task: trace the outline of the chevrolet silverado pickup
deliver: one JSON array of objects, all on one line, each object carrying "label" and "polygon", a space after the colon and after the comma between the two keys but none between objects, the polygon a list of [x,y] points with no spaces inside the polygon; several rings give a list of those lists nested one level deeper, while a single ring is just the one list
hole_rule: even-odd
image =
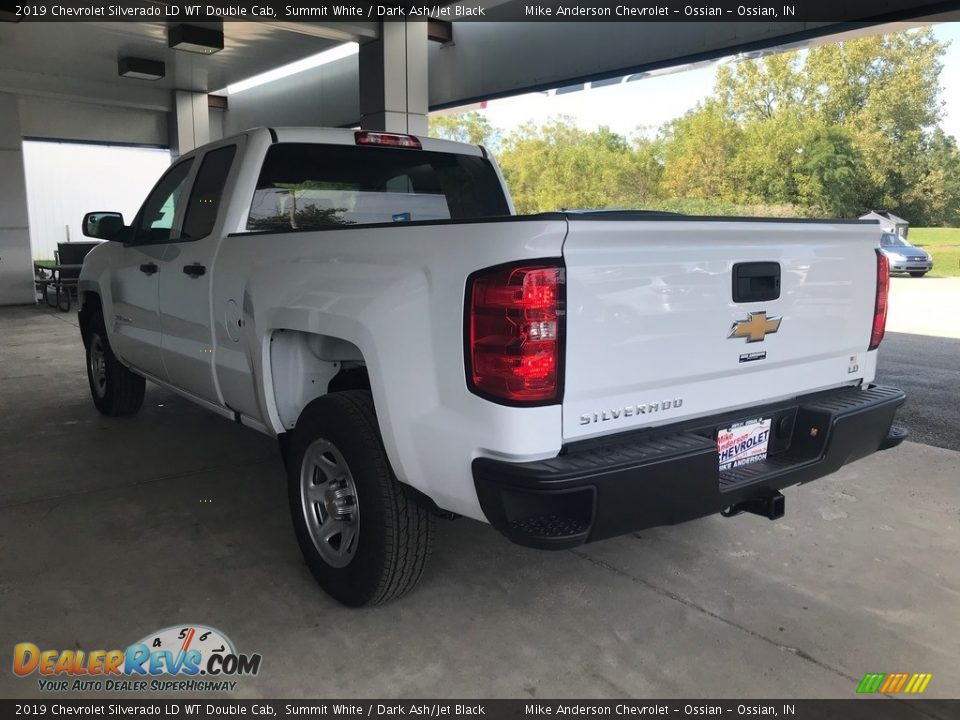
[{"label": "chevrolet silverado pickup", "polygon": [[131,415],[143,404],[145,380],[171,390],[224,417],[280,440],[295,535],[311,573],[330,595],[349,606],[376,604],[407,593],[421,577],[429,552],[434,517],[465,517],[488,523],[515,543],[552,550],[715,514],[754,513],[774,520],[784,514],[783,488],[820,478],[857,459],[901,443],[906,432],[892,423],[904,393],[874,384],[878,348],[884,333],[890,269],[874,222],[691,217],[639,211],[554,212],[518,217],[496,163],[482,147],[416,136],[341,129],[263,128],[211,143],[177,159],[158,182],[129,226],[118,213],[94,212],[84,218],[85,234],[106,240],[87,256],[79,281],[81,330],[93,403],[106,416]]}]

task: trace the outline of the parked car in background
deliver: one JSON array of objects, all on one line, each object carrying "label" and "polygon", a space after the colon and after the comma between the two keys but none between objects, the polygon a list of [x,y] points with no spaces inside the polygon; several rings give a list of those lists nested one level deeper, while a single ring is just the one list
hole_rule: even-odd
[{"label": "parked car in background", "polygon": [[933,263],[931,255],[924,250],[912,245],[904,238],[892,233],[884,233],[881,238],[881,250],[888,259],[891,273],[908,273],[913,277],[922,277],[932,269]]}]

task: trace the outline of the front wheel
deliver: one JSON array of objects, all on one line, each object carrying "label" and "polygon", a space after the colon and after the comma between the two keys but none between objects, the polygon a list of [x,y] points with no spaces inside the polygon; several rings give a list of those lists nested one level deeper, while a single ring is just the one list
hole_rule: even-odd
[{"label": "front wheel", "polygon": [[380,437],[372,396],[367,390],[353,390],[329,394],[310,403],[301,415],[292,434],[287,465],[289,502],[297,541],[311,573],[326,592],[344,605],[355,607],[378,604],[400,597],[410,591],[421,578],[431,548],[432,516],[415,498],[412,491],[395,478]]},{"label": "front wheel", "polygon": [[913,277],[917,278],[922,277],[926,275],[927,271],[914,271],[916,272],[911,272],[909,273],[911,277]]},{"label": "front wheel", "polygon": [[89,333],[86,339],[86,362],[89,386],[94,404],[102,414],[113,417],[135,414],[142,405],[145,393],[145,380],[132,372],[121,363],[114,354],[109,344],[102,316],[99,312],[90,319]]}]

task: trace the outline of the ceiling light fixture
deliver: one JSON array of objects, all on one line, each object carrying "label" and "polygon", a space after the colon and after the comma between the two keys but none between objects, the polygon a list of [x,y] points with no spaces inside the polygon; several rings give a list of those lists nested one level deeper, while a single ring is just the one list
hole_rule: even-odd
[{"label": "ceiling light fixture", "polygon": [[348,42],[317,54],[229,85],[226,89],[227,94],[231,95],[271,82],[357,54],[360,46],[355,42]]},{"label": "ceiling light fixture", "polygon": [[165,65],[163,62],[141,58],[131,57],[124,57],[119,59],[118,64],[118,74],[123,77],[135,79],[153,81],[161,79],[165,76]]},{"label": "ceiling light fixture", "polygon": [[224,45],[224,35],[222,30],[192,25],[177,25],[169,28],[168,33],[168,46],[173,49],[202,54],[211,54],[223,49]]}]

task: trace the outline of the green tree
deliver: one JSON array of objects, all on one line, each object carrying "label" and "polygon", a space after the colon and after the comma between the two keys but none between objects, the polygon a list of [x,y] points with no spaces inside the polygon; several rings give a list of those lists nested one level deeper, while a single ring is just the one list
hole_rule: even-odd
[{"label": "green tree", "polygon": [[738,121],[746,123],[769,119],[780,111],[792,109],[796,112],[804,109],[807,90],[803,75],[803,67],[797,52],[785,52],[758,59],[720,65],[717,70],[714,88],[715,95],[723,110]]},{"label": "green tree", "polygon": [[866,175],[863,159],[850,134],[841,127],[830,126],[815,118],[805,119],[791,107],[778,108],[770,117],[747,124],[731,161],[730,171],[735,189],[732,198],[741,203],[784,205],[797,205],[810,214],[844,216],[856,215],[861,209],[862,184]]},{"label": "green tree", "polygon": [[433,116],[428,118],[430,136],[476,145],[482,145],[494,152],[499,147],[501,132],[491,124],[488,118],[480,112],[472,111],[468,113]]},{"label": "green tree", "polygon": [[815,212],[854,214],[872,207],[888,209],[920,223],[949,205],[949,151],[932,155],[936,127],[942,114],[938,82],[945,45],[935,39],[929,28],[818,46],[806,53],[790,52],[720,66],[715,83],[716,101],[727,116],[737,122],[743,131],[731,168],[739,200],[800,203]]},{"label": "green tree", "polygon": [[744,124],[738,143],[734,149],[729,165],[729,171],[733,179],[733,198],[739,201],[781,203],[794,202],[796,198],[796,184],[794,174],[798,158],[804,151],[806,137],[804,121],[790,108],[776,108],[770,115]]},{"label": "green tree", "polygon": [[581,209],[622,207],[635,208],[655,196],[659,178],[660,166],[648,141],[638,141],[632,144],[625,138],[606,128],[591,132],[577,128],[571,119],[560,117],[540,127],[528,123],[505,138],[498,159],[506,178],[518,211],[524,213],[573,208]]},{"label": "green tree", "polygon": [[954,226],[960,224],[960,154],[956,139],[945,134],[942,129],[937,128],[928,140],[922,160],[924,164],[920,180],[911,190],[907,198],[912,203],[922,208],[923,214],[916,217],[915,225],[949,225]]},{"label": "green tree", "polygon": [[867,175],[864,160],[852,137],[844,128],[818,123],[811,123],[804,130],[801,148],[792,165],[794,180],[794,194],[790,201],[808,208],[818,215],[838,217],[851,217],[861,214],[866,208],[862,200],[862,180]]},{"label": "green tree", "polygon": [[917,188],[930,183],[930,166],[923,159],[933,132],[942,115],[942,104],[939,95],[940,60],[947,46],[936,40],[928,28],[909,32],[869,37],[834,45],[824,45],[810,51],[806,64],[812,101],[825,122],[843,127],[850,132],[864,159],[868,180],[863,193],[864,204],[891,210],[916,222],[925,214],[923,195]]},{"label": "green tree", "polygon": [[735,121],[729,117],[720,103],[711,99],[681,117],[667,124],[662,133],[663,189],[669,196],[679,198],[702,198],[731,199],[735,193],[734,177],[731,171],[732,162],[743,136],[743,131]]}]

